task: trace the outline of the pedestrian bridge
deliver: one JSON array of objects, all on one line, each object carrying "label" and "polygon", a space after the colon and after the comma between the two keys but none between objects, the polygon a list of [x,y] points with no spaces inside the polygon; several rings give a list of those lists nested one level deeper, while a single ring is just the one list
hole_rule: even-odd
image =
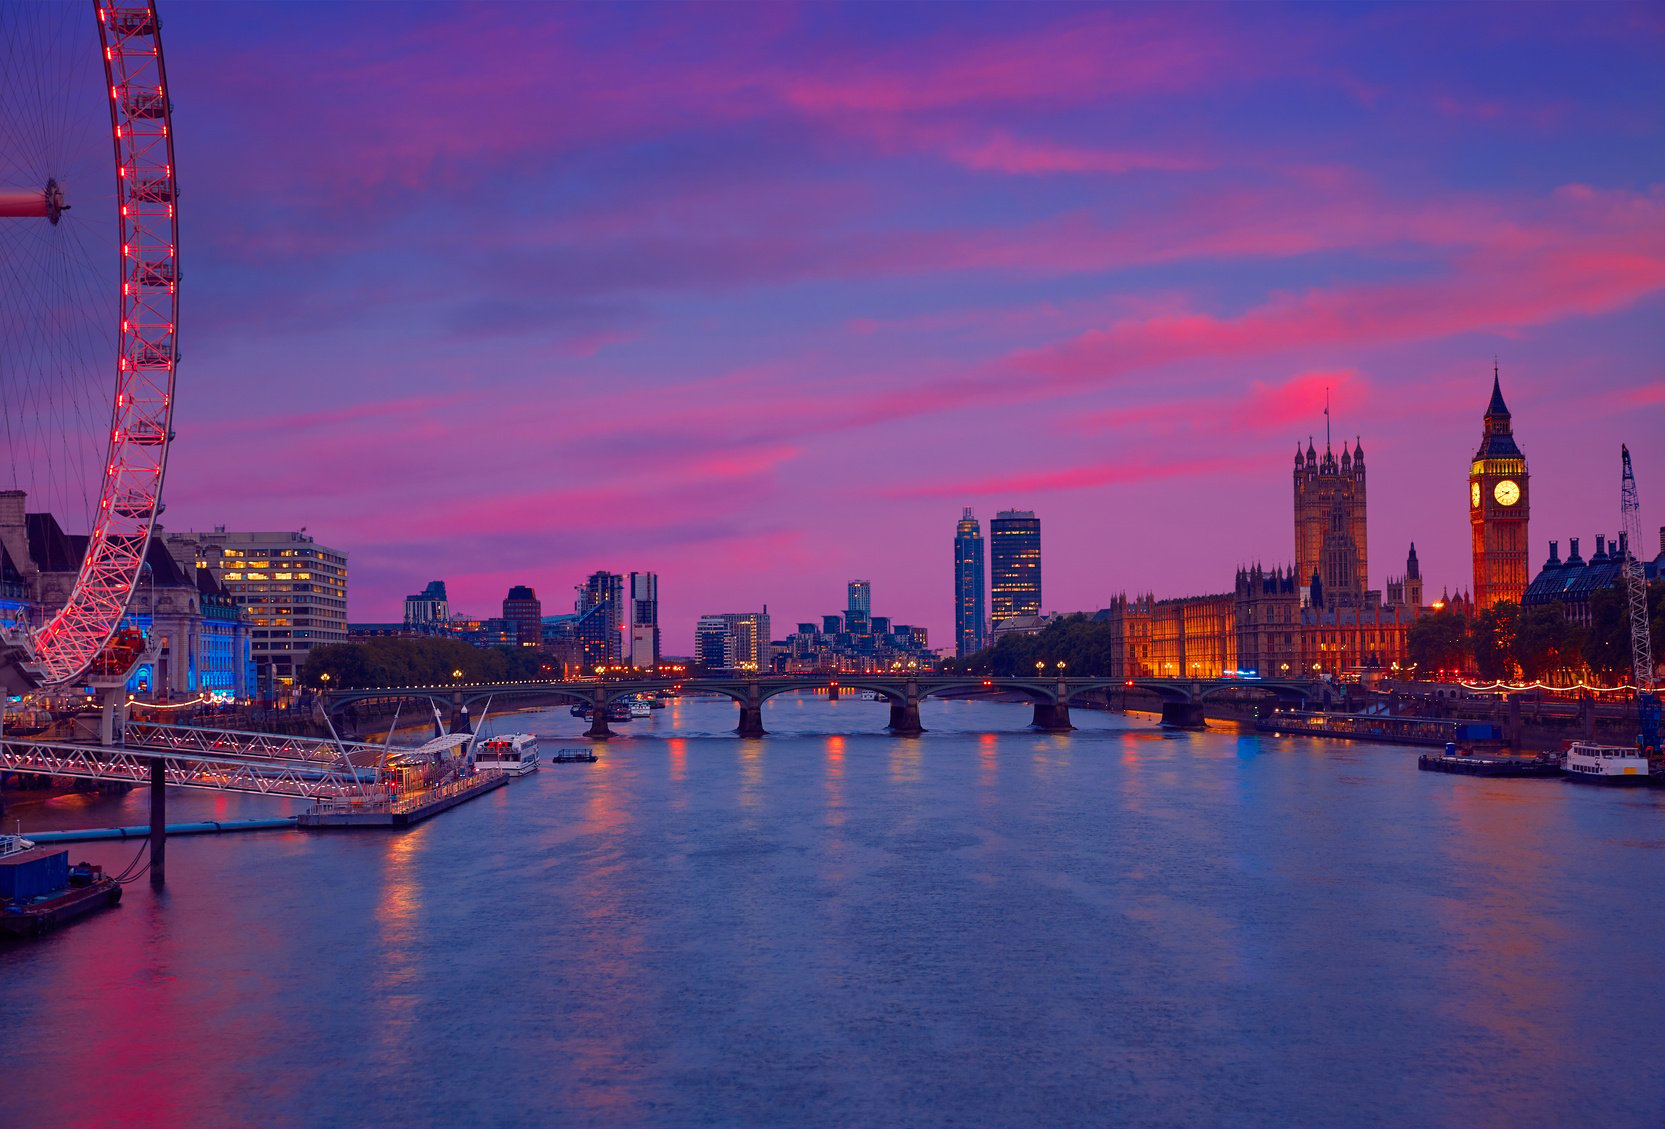
[{"label": "pedestrian bridge", "polygon": [[714,676],[676,679],[656,677],[547,680],[334,690],[321,695],[327,715],[351,728],[356,705],[372,701],[419,700],[430,702],[436,710],[449,710],[452,730],[466,728],[469,716],[488,701],[497,705],[582,704],[590,707],[593,719],[586,736],[602,740],[613,735],[607,724],[607,706],[621,697],[663,692],[715,695],[733,699],[739,711],[736,733],[749,738],[765,736],[761,713],[764,702],[783,693],[822,692],[835,701],[842,693],[870,691],[890,705],[889,730],[902,736],[923,733],[918,710],[920,702],[931,696],[1018,693],[1034,702],[1033,727],[1050,733],[1072,730],[1069,709],[1092,694],[1105,703],[1111,694],[1132,690],[1154,695],[1161,704],[1164,725],[1201,727],[1205,702],[1224,693],[1269,697],[1282,704],[1304,708],[1325,701],[1335,690],[1328,682],[1248,679],[1131,679],[1053,675],[1030,677],[902,672]]}]

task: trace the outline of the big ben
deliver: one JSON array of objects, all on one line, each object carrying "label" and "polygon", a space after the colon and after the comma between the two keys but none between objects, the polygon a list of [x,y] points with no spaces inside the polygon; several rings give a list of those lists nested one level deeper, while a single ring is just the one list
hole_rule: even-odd
[{"label": "big ben", "polygon": [[1474,577],[1474,609],[1484,610],[1504,601],[1519,603],[1529,583],[1528,540],[1529,496],[1527,463],[1513,436],[1510,415],[1502,396],[1498,376],[1494,365],[1494,386],[1484,418],[1483,438],[1471,464],[1469,491]]}]

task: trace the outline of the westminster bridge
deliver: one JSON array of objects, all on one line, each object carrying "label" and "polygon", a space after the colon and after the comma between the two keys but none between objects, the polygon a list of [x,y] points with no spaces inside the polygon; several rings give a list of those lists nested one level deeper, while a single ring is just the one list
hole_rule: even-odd
[{"label": "westminster bridge", "polygon": [[619,698],[664,692],[728,697],[738,705],[737,734],[745,739],[765,736],[761,707],[770,698],[794,692],[821,692],[834,701],[843,693],[870,692],[889,704],[889,731],[906,736],[921,734],[919,704],[928,697],[1019,693],[1033,703],[1032,727],[1049,732],[1071,731],[1070,706],[1094,698],[1107,706],[1112,692],[1132,690],[1154,696],[1160,704],[1163,725],[1201,728],[1205,703],[1216,696],[1260,697],[1294,709],[1325,703],[1337,692],[1329,682],[1243,678],[1199,679],[1121,679],[1053,674],[1011,677],[907,671],[869,674],[839,673],[770,675],[752,674],[682,678],[658,677],[612,677],[571,680],[535,680],[322,691],[319,702],[332,721],[339,719],[347,729],[355,728],[357,706],[420,699],[449,712],[452,731],[467,729],[471,712],[487,703],[526,706],[582,703],[592,715],[585,737],[609,738],[608,707]]}]

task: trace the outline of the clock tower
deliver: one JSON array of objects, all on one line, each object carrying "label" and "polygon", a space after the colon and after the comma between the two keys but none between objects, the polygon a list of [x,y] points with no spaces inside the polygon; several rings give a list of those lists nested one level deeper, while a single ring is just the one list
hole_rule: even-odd
[{"label": "clock tower", "polygon": [[1502,396],[1497,371],[1494,364],[1494,387],[1484,418],[1483,438],[1470,466],[1469,493],[1474,579],[1474,607],[1479,612],[1504,601],[1519,603],[1531,579],[1528,558],[1529,478],[1525,458],[1513,438],[1510,414]]}]

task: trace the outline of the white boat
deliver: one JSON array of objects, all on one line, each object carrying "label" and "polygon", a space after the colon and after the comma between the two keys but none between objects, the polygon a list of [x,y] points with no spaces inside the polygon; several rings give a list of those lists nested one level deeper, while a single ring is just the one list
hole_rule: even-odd
[{"label": "white boat", "polygon": [[1633,747],[1600,745],[1592,742],[1579,741],[1569,745],[1563,763],[1563,770],[1569,779],[1591,783],[1614,784],[1646,784],[1649,780],[1649,763],[1641,751]]},{"label": "white boat", "polygon": [[0,858],[29,851],[35,846],[34,842],[20,835],[11,835],[0,835]]},{"label": "white boat", "polygon": [[649,717],[652,711],[651,705],[647,701],[639,699],[632,699],[629,704],[631,718],[640,718]]},{"label": "white boat", "polygon": [[539,755],[536,736],[531,734],[507,734],[492,737],[477,743],[474,750],[475,767],[477,771],[496,769],[512,776],[526,775],[537,770],[539,766]]}]

